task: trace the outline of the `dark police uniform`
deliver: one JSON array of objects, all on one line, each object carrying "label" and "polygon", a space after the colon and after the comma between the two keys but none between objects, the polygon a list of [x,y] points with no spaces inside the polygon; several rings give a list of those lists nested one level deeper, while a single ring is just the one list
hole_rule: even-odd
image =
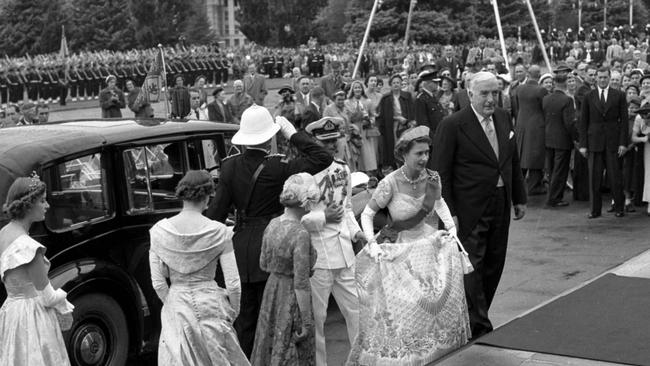
[{"label": "dark police uniform", "polygon": [[[414,105],[415,112],[414,116],[418,126],[425,126],[429,127],[429,133],[430,137],[433,141],[437,126],[441,122],[445,115],[443,111],[443,108],[440,104],[437,98],[425,90],[424,90],[417,95]],[[433,157],[431,157],[428,162],[428,166],[431,170],[434,161]]]},{"label": "dark police uniform", "polygon": [[[233,239],[233,245],[242,285],[241,312],[234,324],[242,349],[249,358],[252,351],[257,321],[268,274],[260,269],[259,262],[264,231],[271,219],[280,215],[284,209],[278,200],[285,181],[289,176],[301,172],[315,174],[327,168],[333,161],[327,150],[320,146],[305,132],[298,132],[291,136],[290,140],[305,157],[287,161],[282,155],[269,155],[264,151],[250,148],[241,154],[223,160],[219,183],[213,200],[207,212],[209,218],[224,222],[232,205],[238,212]],[[250,196],[248,207],[244,207],[254,173],[263,162],[264,166],[260,172]]]}]

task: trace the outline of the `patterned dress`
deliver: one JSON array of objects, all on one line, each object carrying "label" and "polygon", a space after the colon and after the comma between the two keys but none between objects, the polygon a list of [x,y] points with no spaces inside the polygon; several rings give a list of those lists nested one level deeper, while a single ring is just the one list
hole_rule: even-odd
[{"label": "patterned dress", "polygon": [[[0,365],[25,366],[61,366],[70,365],[59,323],[57,317],[57,308],[44,306],[25,268],[20,266],[28,264],[33,260],[38,250],[46,249],[27,235],[22,235],[9,244],[0,256],[0,275],[7,291],[7,298],[0,309],[0,343],[2,347],[0,354]],[[45,260],[45,263],[49,270],[49,261]],[[68,305],[67,301],[61,305]]]},{"label": "patterned dress", "polygon": [[295,293],[295,289],[310,291],[310,279],[311,269],[316,261],[316,253],[311,244],[309,233],[296,221],[283,221],[281,216],[271,221],[265,230],[260,259],[260,268],[270,273],[265,289],[255,336],[255,343],[251,359],[251,365],[270,366],[307,366],[315,364],[315,348],[314,329],[312,328],[308,338],[299,342],[295,341],[295,334],[301,331],[302,320]]},{"label": "patterned dress", "polygon": [[[463,282],[463,271],[459,251],[452,239],[437,230],[438,216],[433,212],[412,229],[400,232],[395,243],[379,244],[387,256],[376,264],[365,248],[357,255],[356,268],[356,278],[360,301],[360,330],[349,356],[346,365],[425,365],[464,345],[471,333]],[[416,197],[400,191],[397,182],[399,171],[395,171],[382,180],[372,196],[380,208],[387,207],[393,220],[403,220],[413,217],[422,206],[424,195]]]}]

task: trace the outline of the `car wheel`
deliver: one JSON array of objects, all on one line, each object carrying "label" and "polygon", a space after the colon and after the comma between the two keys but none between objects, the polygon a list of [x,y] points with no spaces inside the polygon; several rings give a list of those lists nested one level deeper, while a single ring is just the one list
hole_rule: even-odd
[{"label": "car wheel", "polygon": [[129,334],[125,316],[119,304],[112,298],[103,294],[94,293],[79,297],[72,302],[75,307],[73,314],[74,320],[71,330],[64,332],[69,356],[72,365],[85,366],[121,366],[125,364],[128,356]]}]

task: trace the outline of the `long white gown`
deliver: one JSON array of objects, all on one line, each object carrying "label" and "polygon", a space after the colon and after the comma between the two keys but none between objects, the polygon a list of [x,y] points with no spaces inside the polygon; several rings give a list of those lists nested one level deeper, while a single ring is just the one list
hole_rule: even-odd
[{"label": "long white gown", "polygon": [[[25,366],[65,366],[70,364],[57,316],[57,310],[53,307],[44,306],[38,293],[25,268],[20,266],[30,263],[35,257],[38,250],[46,248],[27,235],[21,235],[8,245],[0,256],[0,275],[7,291],[7,298],[0,309],[0,365]],[[63,300],[61,305],[68,307],[69,303]],[[44,258],[46,267],[49,269],[49,261]]]},{"label": "long white gown", "polygon": [[[458,248],[450,237],[437,230],[438,216],[433,212],[416,226],[399,234],[395,243],[379,244],[387,256],[376,264],[365,248],[356,257],[356,278],[360,301],[360,330],[349,356],[347,365],[425,365],[460,347],[466,343],[471,333],[463,282],[463,271]],[[416,197],[400,192],[396,180],[397,171],[388,175],[379,185],[373,196],[379,207],[387,207],[393,220],[404,220],[412,217],[421,209],[424,196]]]}]

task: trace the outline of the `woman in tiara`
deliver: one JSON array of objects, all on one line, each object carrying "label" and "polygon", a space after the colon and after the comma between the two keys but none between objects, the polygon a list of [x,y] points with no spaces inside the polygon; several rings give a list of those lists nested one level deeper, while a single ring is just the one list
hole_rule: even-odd
[{"label": "woman in tiara", "polygon": [[72,323],[72,305],[66,301],[66,293],[60,289],[55,290],[50,283],[48,276],[50,264],[45,255],[45,247],[29,236],[29,230],[32,223],[42,221],[49,206],[46,200],[46,186],[34,173],[31,177],[23,177],[16,179],[9,189],[3,210],[11,221],[0,230],[0,275],[7,292],[7,298],[0,309],[0,343],[2,347],[0,354],[0,365],[25,366],[49,365],[53,366],[70,365],[61,331],[69,329]]},{"label": "woman in tiara", "polygon": [[[441,182],[437,172],[426,169],[431,142],[428,127],[421,126],[406,130],[395,144],[395,158],[404,164],[381,181],[361,216],[362,227],[370,244],[356,256],[356,276],[360,305],[360,330],[349,356],[347,365],[423,365],[428,364],[465,344],[471,334],[463,281],[466,264],[455,239],[456,228],[450,212],[441,195]],[[373,219],[378,210],[388,208],[392,221],[375,239]],[[447,231],[438,229],[439,218]]]}]

